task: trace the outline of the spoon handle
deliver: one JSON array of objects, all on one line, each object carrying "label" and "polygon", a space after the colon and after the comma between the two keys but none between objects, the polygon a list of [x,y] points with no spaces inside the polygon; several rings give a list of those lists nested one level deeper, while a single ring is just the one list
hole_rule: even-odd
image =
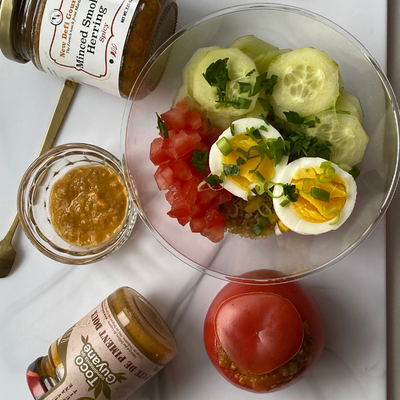
[{"label": "spoon handle", "polygon": [[[77,87],[78,83],[66,80],[62,89],[49,126],[39,154],[41,155],[51,148],[67,112]],[[14,234],[19,222],[19,218],[17,213],[6,235],[2,241],[0,241],[0,259],[7,251],[8,258],[8,262],[2,264],[0,278],[7,277],[12,268],[15,257],[15,252],[12,248],[11,242]]]},{"label": "spoon handle", "polygon": [[78,83],[66,80],[62,89],[47,132],[40,151],[40,156],[51,148],[53,143],[60,128],[75,92],[78,85]]}]

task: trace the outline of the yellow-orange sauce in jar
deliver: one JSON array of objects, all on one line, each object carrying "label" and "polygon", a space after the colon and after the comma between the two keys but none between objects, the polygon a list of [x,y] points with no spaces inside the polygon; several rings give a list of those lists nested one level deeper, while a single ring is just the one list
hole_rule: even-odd
[{"label": "yellow-orange sauce in jar", "polygon": [[117,233],[121,227],[127,213],[128,195],[123,181],[112,169],[103,165],[94,165],[73,168],[55,182],[51,190],[49,204],[50,217],[55,231],[65,241],[74,245],[83,246],[93,246],[105,242]]}]

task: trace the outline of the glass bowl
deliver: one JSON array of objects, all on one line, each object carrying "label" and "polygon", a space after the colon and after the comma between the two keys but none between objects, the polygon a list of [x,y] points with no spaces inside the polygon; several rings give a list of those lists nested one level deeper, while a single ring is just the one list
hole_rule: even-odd
[{"label": "glass bowl", "polygon": [[[18,212],[21,224],[25,233],[30,240],[42,253],[56,261],[67,264],[86,264],[98,261],[108,256],[120,248],[128,238],[136,222],[137,212],[134,206],[133,200],[127,187],[120,161],[108,151],[96,146],[80,143],[70,143],[53,148],[35,160],[27,170],[22,179],[18,194]],[[108,167],[118,175],[124,184],[127,195],[127,207],[123,222],[117,230],[105,241],[99,244],[90,246],[79,246],[67,242],[56,233],[49,211],[49,200],[51,191],[55,183],[73,168],[100,165]]]},{"label": "glass bowl", "polygon": [[[393,91],[383,71],[365,48],[351,35],[333,22],[311,12],[290,6],[271,4],[255,4],[228,8],[212,14],[190,25],[178,32],[157,51],[142,72],[134,86],[126,107],[122,128],[122,156],[129,185],[139,209],[140,217],[160,243],[180,259],[196,269],[221,279],[234,280],[243,274],[247,274],[244,282],[262,281],[266,283],[284,282],[302,278],[331,266],[347,255],[363,242],[382,218],[393,196],[399,175],[399,111]],[[182,227],[175,219],[166,216],[170,208],[163,192],[159,191],[153,176],[157,169],[148,158],[151,141],[158,135],[156,113],[166,112],[172,105],[173,99],[182,84],[182,70],[197,48],[215,45],[227,47],[238,38],[245,35],[253,35],[281,48],[312,47],[326,51],[338,64],[347,91],[359,98],[365,115],[363,126],[369,136],[369,143],[363,160],[358,166],[362,173],[357,180],[357,202],[352,215],[340,229],[316,236],[306,236],[290,232],[260,240],[244,239],[238,235],[226,234],[222,241],[215,244],[198,234],[191,233],[189,226]],[[256,275],[248,272],[260,269],[269,269],[279,272],[274,276],[258,279]],[[159,70],[165,71],[154,90],[154,80],[160,76]]]}]

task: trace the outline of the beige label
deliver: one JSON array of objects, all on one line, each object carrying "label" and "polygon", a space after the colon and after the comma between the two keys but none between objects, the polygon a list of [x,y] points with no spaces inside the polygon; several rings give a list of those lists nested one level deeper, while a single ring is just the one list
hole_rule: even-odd
[{"label": "beige label", "polygon": [[115,319],[109,307],[107,300],[104,301],[60,338],[57,343],[60,359],[65,368],[64,376],[61,382],[44,395],[41,399],[54,400],[77,400],[81,399],[90,400],[117,400],[126,398],[162,368],[147,358],[130,340]]},{"label": "beige label", "polygon": [[125,43],[136,8],[139,0],[47,0],[40,29],[39,52],[40,61],[44,70],[65,79],[71,79],[81,83],[86,83],[100,88],[105,91],[119,96],[119,76]]}]

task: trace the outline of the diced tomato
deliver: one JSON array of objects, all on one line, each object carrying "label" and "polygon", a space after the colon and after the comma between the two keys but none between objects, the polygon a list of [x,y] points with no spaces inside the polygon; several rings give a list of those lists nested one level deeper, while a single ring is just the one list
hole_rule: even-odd
[{"label": "diced tomato", "polygon": [[204,140],[204,143],[209,146],[211,147],[217,140],[223,131],[220,127],[216,126],[214,126],[213,129],[210,130],[206,140]]},{"label": "diced tomato", "polygon": [[178,131],[182,129],[186,126],[186,120],[185,116],[186,112],[185,110],[179,107],[175,107],[173,108],[172,108],[166,112],[160,115],[161,119],[165,122],[168,128],[169,129],[173,129]]},{"label": "diced tomato", "polygon": [[183,182],[181,192],[182,196],[187,199],[187,200],[190,205],[194,204],[198,195],[198,191],[197,188],[200,182],[200,181],[197,177],[193,176],[189,181]]},{"label": "diced tomato", "polygon": [[190,206],[186,200],[183,197],[179,196],[174,196],[174,200],[170,210],[167,214],[171,217],[173,218],[177,218],[190,217]]},{"label": "diced tomato", "polygon": [[202,142],[200,142],[196,144],[195,149],[198,150],[207,151],[207,153],[210,149],[211,148]]},{"label": "diced tomato", "polygon": [[178,179],[180,179],[186,181],[191,179],[193,175],[190,168],[185,161],[181,158],[180,158],[171,164],[171,168]]},{"label": "diced tomato", "polygon": [[199,128],[203,125],[202,124],[201,114],[197,112],[192,110],[188,110],[186,116],[186,120],[190,127],[197,130]]},{"label": "diced tomato", "polygon": [[204,216],[204,211],[203,207],[199,204],[195,203],[196,204],[191,205],[191,214],[192,218],[199,218]]},{"label": "diced tomato", "polygon": [[198,193],[198,199],[201,204],[209,204],[214,198],[218,196],[218,194],[216,191],[209,189],[208,189]]},{"label": "diced tomato", "polygon": [[212,228],[224,220],[221,214],[214,208],[209,208],[206,212],[204,217],[206,228],[210,229],[211,228]]},{"label": "diced tomato", "polygon": [[151,144],[150,149],[150,159],[154,165],[159,165],[163,163],[168,161],[177,159],[177,154],[175,149],[170,139],[164,139],[160,137],[159,138],[155,138]]},{"label": "diced tomato", "polygon": [[231,200],[232,198],[232,194],[226,190],[224,189],[222,189],[216,192],[219,194],[212,200],[212,205],[214,206],[218,206]]},{"label": "diced tomato", "polygon": [[165,197],[171,206],[173,203],[173,194],[170,190],[165,193]]},{"label": "diced tomato", "polygon": [[202,138],[202,140],[207,139],[209,135],[209,125],[208,121],[204,120],[203,120],[201,125],[197,130],[197,131],[200,135]]},{"label": "diced tomato", "polygon": [[215,243],[217,243],[223,239],[226,223],[224,219],[223,221],[211,228],[210,229],[206,228],[200,234],[206,237],[210,240]]},{"label": "diced tomato", "polygon": [[191,219],[190,224],[191,231],[195,233],[200,233],[206,228],[205,221],[203,218],[194,218],[196,219]]},{"label": "diced tomato", "polygon": [[185,130],[181,130],[176,135],[171,137],[174,147],[177,153],[178,157],[181,157],[194,149],[197,143],[201,142],[201,136],[197,132],[192,134],[188,134]]},{"label": "diced tomato", "polygon": [[189,215],[188,217],[184,217],[178,218],[177,219],[180,225],[181,224],[183,226],[185,226],[190,220],[191,222],[191,218]]},{"label": "diced tomato", "polygon": [[159,190],[164,190],[169,188],[176,180],[176,178],[174,174],[172,169],[166,164],[165,163],[160,165],[154,175],[156,182],[158,186]]}]

